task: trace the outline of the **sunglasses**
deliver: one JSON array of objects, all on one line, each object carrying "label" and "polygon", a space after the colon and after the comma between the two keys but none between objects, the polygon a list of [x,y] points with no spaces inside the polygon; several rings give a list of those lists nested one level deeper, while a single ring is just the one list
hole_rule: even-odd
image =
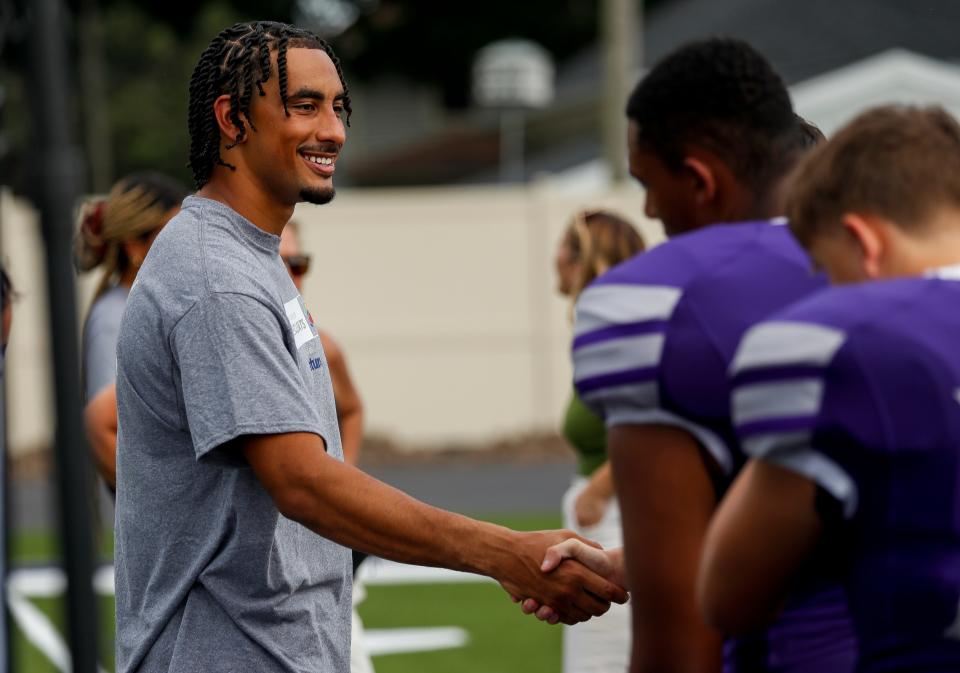
[{"label": "sunglasses", "polygon": [[311,259],[310,255],[294,255],[282,256],[282,260],[288,268],[291,274],[295,276],[303,276],[308,272]]}]

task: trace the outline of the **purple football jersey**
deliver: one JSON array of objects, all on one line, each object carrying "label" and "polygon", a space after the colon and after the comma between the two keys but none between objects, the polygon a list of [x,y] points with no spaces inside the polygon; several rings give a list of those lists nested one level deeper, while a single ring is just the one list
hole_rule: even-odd
[{"label": "purple football jersey", "polygon": [[[694,436],[717,465],[719,488],[725,489],[745,460],[730,419],[730,386],[727,371],[744,331],[775,311],[826,286],[824,277],[812,274],[810,262],[781,220],[716,225],[675,238],[610,270],[585,289],[577,303],[573,352],[575,385],[583,401],[605,417],[608,426],[631,424],[664,424],[680,427]],[[847,673],[852,669],[852,632],[842,592],[836,584],[820,581],[799,589],[778,624],[761,635],[727,642],[725,658],[727,671],[815,671]]]},{"label": "purple football jersey", "polygon": [[960,383],[960,272],[960,267],[938,271],[930,277],[887,281],[826,290],[778,313],[746,333],[732,367],[734,421],[748,455],[781,465],[809,477],[841,505],[844,548],[835,550],[837,565],[844,568],[847,594],[860,649],[859,670],[870,673],[896,671],[960,671]]}]

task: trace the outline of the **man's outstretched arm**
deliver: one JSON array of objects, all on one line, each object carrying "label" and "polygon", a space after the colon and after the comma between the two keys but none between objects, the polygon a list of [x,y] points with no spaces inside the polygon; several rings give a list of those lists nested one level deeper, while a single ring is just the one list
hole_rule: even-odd
[{"label": "man's outstretched arm", "polygon": [[327,456],[321,437],[306,432],[272,435],[244,436],[239,441],[248,462],[282,514],[319,534],[346,546],[400,562],[450,568],[494,577],[512,596],[529,596],[556,609],[565,623],[576,623],[607,612],[610,601],[625,603],[626,591],[579,565],[568,564],[558,573],[546,577],[539,568],[547,548],[575,535],[566,531],[523,533],[469,518],[426,505],[352,467]]}]

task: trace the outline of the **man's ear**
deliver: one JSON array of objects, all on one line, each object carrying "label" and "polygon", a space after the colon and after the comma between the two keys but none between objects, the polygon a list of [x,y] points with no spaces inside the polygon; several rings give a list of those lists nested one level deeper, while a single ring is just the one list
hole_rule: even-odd
[{"label": "man's ear", "polygon": [[693,181],[694,187],[694,196],[698,204],[704,204],[713,200],[716,196],[717,184],[717,177],[712,167],[706,162],[693,156],[686,156],[683,161],[683,166]]},{"label": "man's ear", "polygon": [[875,217],[853,213],[845,213],[840,220],[844,229],[853,239],[861,251],[863,268],[866,275],[871,279],[876,279],[880,277],[884,259],[889,245],[887,232],[882,221]]},{"label": "man's ear", "polygon": [[[213,104],[215,115],[221,134],[227,138],[226,149],[230,149],[233,147],[246,141],[247,134],[245,128],[236,126],[230,117],[232,109],[231,99],[229,95],[223,94],[216,99]],[[242,120],[245,118],[241,115]]]}]

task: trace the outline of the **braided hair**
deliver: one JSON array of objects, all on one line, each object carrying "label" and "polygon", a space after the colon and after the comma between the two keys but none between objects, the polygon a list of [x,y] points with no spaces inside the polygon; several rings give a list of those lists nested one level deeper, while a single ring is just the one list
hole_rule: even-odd
[{"label": "braided hair", "polygon": [[271,76],[271,50],[277,50],[278,83],[281,101],[285,114],[289,116],[287,105],[287,49],[292,48],[321,49],[329,56],[335,67],[344,91],[343,105],[348,127],[351,111],[350,97],[340,63],[329,44],[314,33],[288,24],[265,21],[237,23],[218,34],[203,52],[192,74],[189,91],[188,126],[190,138],[189,166],[192,170],[195,188],[200,189],[209,181],[216,164],[235,171],[235,166],[224,161],[220,154],[220,132],[213,108],[216,98],[225,94],[230,96],[230,120],[239,130],[237,137],[226,149],[231,149],[245,137],[247,130],[241,115],[245,118],[253,132],[257,130],[250,118],[250,102],[255,89],[259,96],[266,96],[263,85]]}]

